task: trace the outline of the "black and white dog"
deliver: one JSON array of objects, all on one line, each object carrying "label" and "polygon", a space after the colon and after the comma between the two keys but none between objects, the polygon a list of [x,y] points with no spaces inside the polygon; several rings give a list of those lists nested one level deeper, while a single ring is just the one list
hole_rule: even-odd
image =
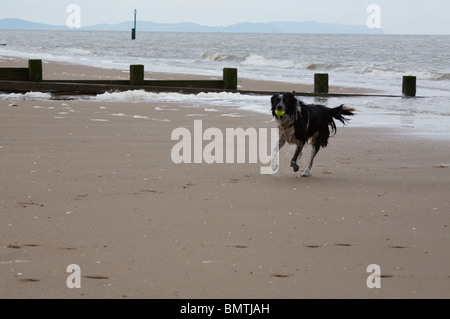
[{"label": "black and white dog", "polygon": [[336,132],[336,125],[333,119],[337,119],[345,125],[349,120],[342,115],[352,116],[355,109],[347,107],[343,105],[335,108],[329,108],[322,105],[306,104],[296,98],[294,93],[279,93],[271,97],[272,113],[277,122],[279,130],[279,140],[278,145],[273,152],[277,152],[286,143],[297,145],[295,152],[290,165],[296,173],[299,169],[297,162],[302,152],[304,146],[309,140],[312,146],[311,157],[308,165],[301,177],[308,177],[314,160],[314,159],[321,147],[326,147],[328,143],[328,139],[330,135],[330,128],[334,135]]}]

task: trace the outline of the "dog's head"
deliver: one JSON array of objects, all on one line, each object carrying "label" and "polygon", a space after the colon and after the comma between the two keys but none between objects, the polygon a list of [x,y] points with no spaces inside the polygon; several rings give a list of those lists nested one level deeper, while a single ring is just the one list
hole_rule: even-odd
[{"label": "dog's head", "polygon": [[[295,97],[295,93],[286,92],[284,93],[279,93],[272,96],[271,101],[272,109],[272,114],[276,119],[280,119],[287,115],[293,116],[297,110],[298,102],[297,98]],[[275,113],[284,112],[284,115],[280,116]]]}]

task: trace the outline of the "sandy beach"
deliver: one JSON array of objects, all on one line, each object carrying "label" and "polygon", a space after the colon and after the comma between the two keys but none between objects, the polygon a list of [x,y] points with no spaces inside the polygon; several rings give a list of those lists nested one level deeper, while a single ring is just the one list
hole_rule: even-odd
[{"label": "sandy beach", "polygon": [[[268,109],[267,115],[235,110],[237,116],[229,117],[230,110],[218,108],[216,112],[206,111],[204,106],[151,102],[140,103],[67,100],[35,100],[11,99],[0,101],[1,211],[0,236],[0,298],[283,298],[287,299],[338,298],[446,298],[450,296],[449,212],[450,166],[450,148],[448,142],[411,136],[399,129],[340,127],[328,147],[319,152],[309,178],[302,178],[288,167],[293,147],[283,148],[280,155],[281,169],[274,175],[260,175],[260,164],[175,164],[171,158],[171,151],[176,142],[171,140],[171,132],[180,126],[193,130],[194,119],[202,119],[204,128],[275,127]],[[44,65],[44,78],[128,78],[127,72],[50,63]],[[278,83],[241,80],[240,86],[253,89],[290,90],[299,88]],[[66,268],[72,264],[80,265],[81,288],[68,288],[66,282],[69,275]],[[381,269],[381,287],[369,289],[366,282],[370,274],[366,267],[376,263]],[[149,74],[151,78],[176,77],[181,75]],[[3,61],[2,66],[16,66],[23,62]],[[306,149],[301,164],[302,169],[310,152]]]}]

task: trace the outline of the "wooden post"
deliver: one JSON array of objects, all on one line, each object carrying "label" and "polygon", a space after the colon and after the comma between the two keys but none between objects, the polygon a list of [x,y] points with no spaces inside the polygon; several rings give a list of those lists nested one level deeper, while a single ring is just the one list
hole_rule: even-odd
[{"label": "wooden post", "polygon": [[323,93],[327,94],[329,91],[329,85],[328,83],[329,79],[329,75],[325,73],[326,74],[321,74],[317,73],[319,74],[314,74],[314,93],[319,94],[323,94]]},{"label": "wooden post", "polygon": [[38,82],[42,81],[42,60],[36,59],[32,60],[28,60],[28,79],[29,81]]},{"label": "wooden post", "polygon": [[144,65],[130,65],[130,85],[135,86],[142,86],[144,82]]},{"label": "wooden post", "polygon": [[402,92],[404,96],[413,97],[417,96],[416,95],[416,83],[417,81],[416,76],[403,76],[403,83]]},{"label": "wooden post", "polygon": [[238,79],[237,70],[236,68],[224,68],[223,71],[223,75],[224,89],[236,90],[237,88]]}]

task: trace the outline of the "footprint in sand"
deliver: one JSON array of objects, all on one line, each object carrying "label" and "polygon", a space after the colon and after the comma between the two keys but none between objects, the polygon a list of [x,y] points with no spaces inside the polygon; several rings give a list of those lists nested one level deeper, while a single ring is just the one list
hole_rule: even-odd
[{"label": "footprint in sand", "polygon": [[19,249],[23,247],[39,247],[39,245],[37,244],[23,244],[22,246],[18,245],[9,244],[9,245],[5,247],[13,249]]},{"label": "footprint in sand", "polygon": [[83,248],[71,247],[59,247],[56,249],[65,250],[80,250]]},{"label": "footprint in sand", "polygon": [[324,246],[321,245],[317,245],[313,244],[311,245],[303,244],[305,247],[310,248],[319,248]]},{"label": "footprint in sand", "polygon": [[102,280],[109,279],[109,277],[103,276],[83,276],[84,278],[91,279]]},{"label": "footprint in sand", "polygon": [[148,193],[162,193],[164,192],[148,189],[150,190],[142,190],[139,192],[143,193],[147,192]]},{"label": "footprint in sand", "polygon": [[239,248],[247,248],[250,246],[242,245],[235,245],[232,247]]},{"label": "footprint in sand", "polygon": [[22,206],[20,207],[26,208],[30,206],[35,206],[44,207],[44,205],[42,204],[35,203],[35,202],[31,200],[27,202],[18,202],[17,205]]},{"label": "footprint in sand", "polygon": [[78,196],[72,199],[74,200],[80,200],[85,198],[88,197],[88,194],[79,194],[81,195],[76,195]]},{"label": "footprint in sand", "polygon": [[18,281],[24,283],[37,282],[41,281],[39,279],[29,278],[17,278]]},{"label": "footprint in sand", "polygon": [[292,274],[285,274],[273,273],[275,274],[271,274],[270,276],[280,278],[287,278],[293,276]]},{"label": "footprint in sand", "polygon": [[157,194],[161,194],[164,192],[160,191],[159,191],[151,189],[143,189],[145,190],[141,190],[138,192],[132,193],[135,195],[139,195],[143,193],[150,193]]}]

